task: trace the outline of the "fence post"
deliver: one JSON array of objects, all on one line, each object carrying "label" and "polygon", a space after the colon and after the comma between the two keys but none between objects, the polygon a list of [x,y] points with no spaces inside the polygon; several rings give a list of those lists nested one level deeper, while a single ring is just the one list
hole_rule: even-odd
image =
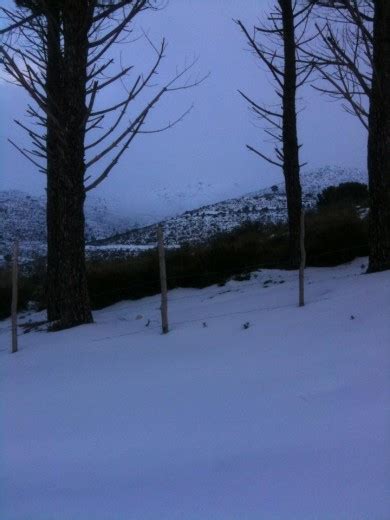
[{"label": "fence post", "polygon": [[306,263],[305,237],[305,213],[303,207],[301,211],[300,222],[300,257],[299,280],[299,306],[301,307],[305,305],[304,288],[304,274]]},{"label": "fence post", "polygon": [[16,240],[13,247],[12,270],[12,297],[11,310],[12,332],[12,348],[11,352],[15,354],[18,350],[17,325],[17,317],[18,295],[18,267],[19,245],[18,240]]},{"label": "fence post", "polygon": [[167,334],[169,330],[168,323],[168,305],[167,284],[166,269],[165,252],[164,243],[163,226],[159,224],[157,233],[158,237],[158,243],[159,265],[160,274],[161,294],[161,310],[162,330],[163,334]]}]

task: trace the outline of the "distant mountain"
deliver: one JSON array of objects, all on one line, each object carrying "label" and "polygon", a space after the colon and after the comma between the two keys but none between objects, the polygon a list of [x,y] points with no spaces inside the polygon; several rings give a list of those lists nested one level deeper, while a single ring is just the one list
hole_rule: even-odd
[{"label": "distant mountain", "polygon": [[[0,191],[0,257],[9,254],[12,242],[17,238],[21,241],[22,250],[26,250],[27,257],[44,254],[46,235],[46,222],[45,197],[37,197],[21,191],[12,190],[8,191]],[[86,201],[86,232],[87,240],[96,240],[114,234],[122,232],[132,227],[131,221],[116,213],[107,201],[101,198],[91,198]],[[27,254],[27,249],[31,252]]]},{"label": "distant mountain", "polygon": [[[168,247],[176,247],[184,243],[204,241],[215,233],[229,231],[247,221],[277,222],[285,220],[287,215],[284,182],[240,197],[208,205],[181,214],[163,221],[166,242]],[[87,254],[91,257],[106,257],[138,252],[155,246],[158,222],[148,226],[140,227],[118,214],[108,202],[101,198],[88,198],[86,205],[86,216]],[[25,262],[45,254],[46,247],[45,214],[45,197],[34,197],[20,191],[0,191],[0,263],[10,253],[13,240],[18,237],[21,242],[21,261]],[[364,171],[357,169],[348,169],[336,167],[326,167],[302,174],[303,200],[305,207],[315,206],[317,196],[325,187],[351,181],[367,183],[367,176]]]},{"label": "distant mountain", "polygon": [[[187,211],[180,215],[163,221],[166,242],[169,247],[174,247],[186,242],[204,241],[214,234],[220,232],[228,231],[248,221],[276,222],[285,220],[287,216],[286,196],[284,182],[271,187],[242,196],[202,207],[195,210]],[[303,191],[303,202],[306,207],[313,207],[316,203],[317,196],[325,187],[350,181],[367,183],[367,176],[365,172],[359,169],[347,169],[336,167],[325,167],[301,175],[301,180]],[[123,233],[92,243],[98,247],[105,246],[106,248],[118,246],[139,247],[149,247],[155,244],[157,224],[147,226]]]}]

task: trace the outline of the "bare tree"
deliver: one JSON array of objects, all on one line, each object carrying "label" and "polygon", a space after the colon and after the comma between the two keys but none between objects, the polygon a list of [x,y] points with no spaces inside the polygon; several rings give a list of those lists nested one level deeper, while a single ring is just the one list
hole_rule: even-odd
[{"label": "bare tree", "polygon": [[305,51],[311,62],[315,61],[316,67],[325,83],[318,89],[327,94],[343,100],[345,108],[357,117],[368,131],[368,152],[367,156],[370,198],[370,248],[369,271],[373,272],[390,268],[390,43],[388,35],[390,34],[390,3],[386,0],[310,0],[311,4],[316,4],[332,14],[325,15],[332,18],[321,25],[317,25],[320,49]]},{"label": "bare tree", "polygon": [[301,48],[302,53],[315,67],[322,82],[313,86],[319,91],[341,101],[345,110],[358,118],[366,129],[368,129],[369,98],[371,89],[373,62],[373,33],[372,29],[374,9],[372,0],[345,2],[342,0],[310,0],[312,5],[321,6],[322,10],[315,10],[317,37],[310,49],[307,45]]},{"label": "bare tree", "polygon": [[299,46],[307,39],[307,28],[311,6],[307,5],[301,6],[295,0],[277,0],[272,11],[268,17],[267,22],[250,30],[239,20],[237,22],[255,56],[268,71],[273,81],[277,95],[280,100],[280,105],[275,108],[257,102],[242,92],[240,92],[255,115],[265,122],[265,132],[275,143],[274,154],[270,156],[247,144],[248,149],[256,154],[266,161],[282,168],[285,179],[289,227],[290,259],[291,267],[298,267],[300,256],[300,247],[299,243],[302,202],[299,151],[301,146],[298,141],[297,120],[297,90],[307,81],[312,69],[311,64],[299,62],[297,54]]},{"label": "bare tree", "polygon": [[[32,128],[19,121],[18,125],[27,131],[33,145],[32,149],[24,149],[13,143],[35,166],[47,175],[47,233],[48,237],[47,278],[48,320],[56,323],[59,328],[93,321],[88,296],[85,258],[84,205],[86,194],[105,180],[123,156],[137,135],[166,130],[182,120],[190,108],[160,128],[150,129],[143,127],[150,113],[165,95],[198,85],[205,78],[191,77],[190,72],[197,60],[187,63],[165,84],[156,87],[155,78],[165,54],[166,44],[165,39],[156,47],[145,33],[145,38],[155,54],[155,61],[146,72],[135,74],[132,65],[116,64],[114,45],[131,41],[135,18],[146,10],[159,10],[158,0],[114,0],[107,2],[91,0],[20,0],[16,9],[0,8],[2,15],[7,21],[2,31],[3,39],[0,49],[0,60],[11,79],[26,90],[33,101],[27,111],[36,123]],[[123,98],[108,106],[101,106],[99,99],[103,91],[119,81],[125,86]]]}]

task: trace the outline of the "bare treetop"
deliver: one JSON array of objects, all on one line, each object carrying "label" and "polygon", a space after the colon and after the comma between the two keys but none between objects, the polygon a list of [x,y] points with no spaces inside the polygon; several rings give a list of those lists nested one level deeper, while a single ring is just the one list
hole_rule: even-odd
[{"label": "bare treetop", "polygon": [[[146,34],[134,35],[134,18],[144,11],[161,9],[166,2],[159,0],[127,0],[107,1],[87,0],[82,9],[78,9],[78,27],[75,27],[72,8],[80,5],[79,0],[22,0],[17,2],[18,7],[12,10],[0,6],[0,12],[5,23],[1,33],[0,60],[10,79],[28,92],[34,103],[28,107],[28,115],[32,117],[39,129],[28,127],[20,121],[15,122],[27,132],[33,143],[33,149],[20,148],[15,142],[11,143],[41,171],[45,171],[44,163],[46,155],[45,134],[39,131],[49,119],[57,125],[59,137],[64,130],[54,110],[50,106],[45,80],[47,61],[47,43],[51,30],[58,36],[58,60],[65,65],[71,57],[66,48],[67,33],[78,31],[80,35],[87,35],[85,43],[86,63],[86,78],[85,149],[87,154],[85,165],[85,190],[90,190],[100,184],[118,163],[136,135],[159,132],[171,128],[182,120],[192,107],[190,106],[171,120],[164,123],[158,128],[144,128],[148,115],[161,99],[169,93],[187,89],[199,85],[207,76],[190,75],[197,62],[196,58],[186,62],[165,84],[159,85],[155,82],[158,70],[165,56],[167,44],[164,39],[157,45]],[[145,70],[137,73],[132,64],[123,64],[114,46],[121,43],[130,43],[139,37],[143,37],[155,56],[154,62]],[[97,102],[101,93],[113,84],[123,84],[123,98],[105,107],[98,107]],[[145,106],[141,109],[131,111],[134,101],[142,97]],[[96,168],[97,164],[105,159],[107,163],[99,172]]]},{"label": "bare treetop", "polygon": [[318,35],[313,46],[304,48],[303,52],[308,60],[314,63],[322,83],[314,85],[317,90],[337,100],[342,100],[344,109],[349,113],[356,116],[367,130],[368,126],[368,101],[371,90],[373,62],[373,33],[372,29],[374,8],[374,0],[339,0],[332,2],[328,0],[311,0],[314,4],[324,9],[318,13],[319,19],[316,25]]},{"label": "bare treetop", "polygon": [[[277,144],[274,148],[275,158],[266,155],[249,144],[247,148],[268,162],[279,167],[283,167],[283,150],[279,143],[283,143],[282,126],[283,112],[282,108],[283,91],[286,79],[285,60],[285,48],[283,44],[285,29],[283,21],[280,1],[275,3],[272,10],[264,21],[260,21],[250,31],[241,20],[235,21],[245,36],[250,48],[272,77],[276,94],[281,101],[276,107],[268,106],[257,102],[241,91],[239,91],[241,95],[248,103],[251,110],[255,116],[265,123],[264,132]],[[293,7],[293,27],[295,43],[293,51],[296,63],[296,84],[294,88],[298,89],[305,84],[312,72],[314,66],[307,60],[300,60],[298,55],[301,47],[306,44],[309,38],[307,28],[312,7],[309,3],[302,5],[295,1]]]}]

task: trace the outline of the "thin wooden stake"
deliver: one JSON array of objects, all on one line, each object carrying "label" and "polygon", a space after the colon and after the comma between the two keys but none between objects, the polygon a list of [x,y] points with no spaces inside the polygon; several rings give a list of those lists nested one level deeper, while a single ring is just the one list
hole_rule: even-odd
[{"label": "thin wooden stake", "polygon": [[12,348],[11,352],[15,354],[18,350],[17,325],[17,317],[18,295],[18,263],[19,249],[19,245],[18,241],[15,241],[13,248],[12,273],[12,299],[11,308],[12,330]]},{"label": "thin wooden stake", "polygon": [[166,266],[165,255],[164,240],[163,229],[162,225],[158,225],[158,242],[159,264],[160,273],[161,295],[161,310],[162,330],[163,334],[167,334],[169,330],[168,321],[168,302],[167,287]]},{"label": "thin wooden stake", "polygon": [[304,284],[304,274],[306,263],[305,237],[305,216],[304,209],[301,210],[300,227],[300,254],[301,260],[300,258],[299,279],[299,306],[301,307],[305,305]]}]

